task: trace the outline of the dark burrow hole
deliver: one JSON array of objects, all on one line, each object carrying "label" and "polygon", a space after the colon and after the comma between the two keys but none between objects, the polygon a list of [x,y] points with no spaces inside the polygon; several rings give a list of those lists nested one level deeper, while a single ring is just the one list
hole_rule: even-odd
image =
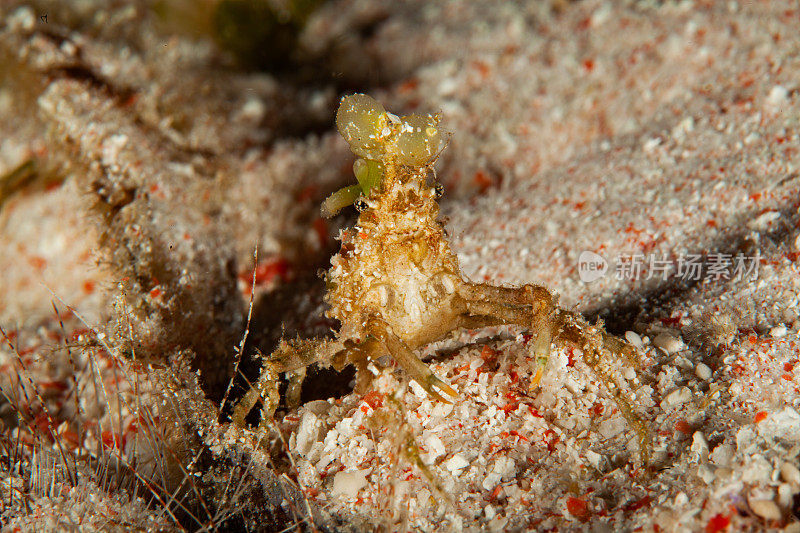
[{"label": "dark burrow hole", "polygon": [[[242,361],[239,368],[239,375],[235,377],[228,399],[221,414],[221,421],[229,421],[233,407],[249,389],[248,383],[256,385],[262,369],[262,356],[266,357],[274,351],[281,339],[299,338],[304,339],[329,337],[339,326],[337,322],[324,316],[326,306],[323,302],[325,284],[317,274],[318,268],[323,268],[329,260],[327,254],[322,257],[312,258],[295,271],[295,277],[258,298],[254,303],[249,335],[245,348],[246,357]],[[350,364],[339,372],[323,363],[306,366],[306,375],[302,383],[301,404],[309,401],[343,397],[351,392],[355,369]],[[279,386],[281,397],[279,411],[286,408],[286,392],[288,380],[282,373]],[[256,405],[245,419],[250,424],[258,424],[261,408]]]}]

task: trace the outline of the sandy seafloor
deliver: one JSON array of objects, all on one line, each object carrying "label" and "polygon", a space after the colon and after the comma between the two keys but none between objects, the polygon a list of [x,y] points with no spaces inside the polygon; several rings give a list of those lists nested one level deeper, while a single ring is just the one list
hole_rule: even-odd
[{"label": "sandy seafloor", "polygon": [[[86,2],[0,3],[0,176],[29,160],[59,180],[0,190],[0,378],[4,460],[0,462],[0,508],[3,531],[223,528],[239,504],[200,472],[187,501],[195,518],[186,518],[168,497],[142,498],[99,475],[98,464],[128,464],[141,484],[156,470],[164,488],[183,487],[198,462],[224,458],[213,472],[224,477],[232,456],[259,473],[274,466],[243,443],[255,433],[219,424],[199,387],[169,392],[201,405],[179,424],[156,428],[168,414],[142,421],[140,402],[163,406],[152,373],[167,374],[177,352],[203,349],[191,335],[228,338],[213,328],[230,328],[234,340],[207,356],[229,370],[248,307],[253,247],[259,246],[258,298],[277,317],[253,337],[273,343],[283,321],[301,335],[317,334],[331,326],[321,318],[321,287],[298,282],[336,250],[334,236],[355,217],[320,220],[315,207],[328,193],[349,181],[350,155],[332,125],[338,96],[356,90],[372,94],[390,110],[439,112],[451,136],[435,170],[446,189],[441,211],[466,278],[499,284],[541,283],[560,295],[560,306],[582,312],[638,347],[638,361],[610,361],[615,378],[648,428],[653,457],[644,468],[635,434],[576,349],[556,345],[542,386],[532,391],[527,339],[521,329],[465,331],[426,351],[433,371],[459,390],[454,405],[433,401],[391,369],[378,370],[370,393],[316,398],[277,414],[288,449],[275,467],[296,495],[276,498],[265,483],[263,507],[281,507],[286,525],[315,523],[321,530],[522,531],[800,531],[800,350],[800,33],[800,9],[795,1],[573,2],[328,2],[309,19],[299,43],[324,75],[308,78],[237,70],[211,42],[173,21],[159,22],[142,2]],[[96,198],[124,214],[129,205],[145,205],[109,235]],[[249,509],[235,526],[241,530],[280,529]],[[608,262],[598,280],[581,280],[580,257]],[[120,323],[148,354],[149,370],[122,339]],[[78,480],[53,465],[74,456]],[[181,450],[156,454],[154,440]],[[196,447],[175,444],[201,433]],[[168,260],[152,251],[168,241]]]}]

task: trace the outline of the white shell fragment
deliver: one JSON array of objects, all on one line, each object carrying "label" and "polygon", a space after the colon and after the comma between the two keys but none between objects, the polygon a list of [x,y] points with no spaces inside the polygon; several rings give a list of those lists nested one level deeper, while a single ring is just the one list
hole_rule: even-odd
[{"label": "white shell fragment", "polygon": [[653,344],[667,354],[673,354],[682,350],[685,346],[682,339],[668,333],[660,333],[653,339]]},{"label": "white shell fragment", "polygon": [[781,478],[786,482],[791,484],[796,487],[800,487],[800,470],[793,464],[789,462],[785,462],[781,464],[780,470]]},{"label": "white shell fragment", "polygon": [[779,113],[786,107],[789,102],[789,91],[781,85],[775,85],[771,89],[764,102],[766,110],[772,113]]},{"label": "white shell fragment", "polygon": [[600,424],[598,430],[605,438],[610,438],[619,434],[625,430],[626,426],[624,419],[620,417],[604,420]]},{"label": "white shell fragment", "polygon": [[787,329],[785,326],[781,325],[777,326],[770,329],[770,335],[774,338],[781,338],[785,337],[787,333]]},{"label": "white shell fragment", "polygon": [[367,485],[367,480],[364,471],[356,470],[357,471],[344,472],[346,471],[338,472],[334,477],[334,481],[332,491],[334,495],[341,495],[350,498],[355,498],[360,490]]},{"label": "white shell fragment", "polygon": [[444,465],[449,471],[454,473],[468,466],[469,462],[458,453],[451,458],[447,461],[446,461]]},{"label": "white shell fragment", "polygon": [[642,348],[643,342],[641,336],[636,333],[632,331],[627,331],[625,334],[625,339],[631,344],[638,348]]},{"label": "white shell fragment", "polygon": [[771,500],[766,500],[748,499],[748,504],[753,512],[757,515],[766,520],[779,520],[781,517],[781,511],[777,504]]},{"label": "white shell fragment", "polygon": [[748,228],[754,230],[758,230],[762,231],[768,229],[772,223],[779,219],[781,216],[780,212],[774,211],[769,211],[762,214],[756,218],[747,223]]},{"label": "white shell fragment", "polygon": [[439,457],[445,454],[446,450],[444,445],[439,437],[434,434],[432,434],[425,439],[425,443],[429,451],[428,454],[428,458],[429,462],[433,462]]},{"label": "white shell fragment", "polygon": [[694,460],[699,462],[704,461],[708,458],[709,450],[708,443],[703,432],[697,431],[693,434],[692,443],[690,448]]},{"label": "white shell fragment", "polygon": [[711,378],[712,374],[710,367],[703,363],[698,363],[695,367],[695,373],[698,378],[705,381],[709,380]]},{"label": "white shell fragment", "polygon": [[691,390],[686,387],[681,387],[674,390],[667,395],[664,399],[662,403],[662,407],[674,407],[683,404],[687,402],[691,399],[692,395]]}]

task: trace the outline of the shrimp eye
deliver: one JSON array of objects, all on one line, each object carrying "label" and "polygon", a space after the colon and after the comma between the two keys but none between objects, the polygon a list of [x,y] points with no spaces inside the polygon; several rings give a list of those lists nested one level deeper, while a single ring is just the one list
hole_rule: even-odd
[{"label": "shrimp eye", "polygon": [[434,186],[434,192],[436,199],[440,199],[444,194],[445,190],[444,185],[441,183],[436,183]]},{"label": "shrimp eye", "polygon": [[357,210],[357,211],[361,212],[367,209],[368,207],[367,203],[363,197],[364,196],[360,197],[354,202],[354,206]]},{"label": "shrimp eye", "polygon": [[412,166],[420,166],[425,164],[435,156],[442,141],[442,134],[438,126],[438,117],[430,115],[425,116],[413,114],[402,118],[403,126],[396,138],[396,146],[401,163]]},{"label": "shrimp eye", "polygon": [[382,138],[383,129],[387,126],[387,115],[382,105],[370,96],[362,94],[353,94],[342,98],[336,117],[337,128],[341,134],[350,145],[352,151],[357,155],[364,158],[376,160],[381,156],[383,143]]}]

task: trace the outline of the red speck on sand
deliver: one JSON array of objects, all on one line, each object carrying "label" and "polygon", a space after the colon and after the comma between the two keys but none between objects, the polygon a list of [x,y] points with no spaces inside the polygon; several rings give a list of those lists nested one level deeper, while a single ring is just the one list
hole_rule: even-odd
[{"label": "red speck on sand", "polygon": [[730,523],[730,519],[728,516],[721,514],[717,514],[711,518],[707,524],[705,529],[706,533],[717,533],[727,531],[729,527]]},{"label": "red speck on sand", "polygon": [[568,497],[566,504],[568,512],[580,520],[585,521],[591,516],[591,512],[586,501],[578,498]]}]

